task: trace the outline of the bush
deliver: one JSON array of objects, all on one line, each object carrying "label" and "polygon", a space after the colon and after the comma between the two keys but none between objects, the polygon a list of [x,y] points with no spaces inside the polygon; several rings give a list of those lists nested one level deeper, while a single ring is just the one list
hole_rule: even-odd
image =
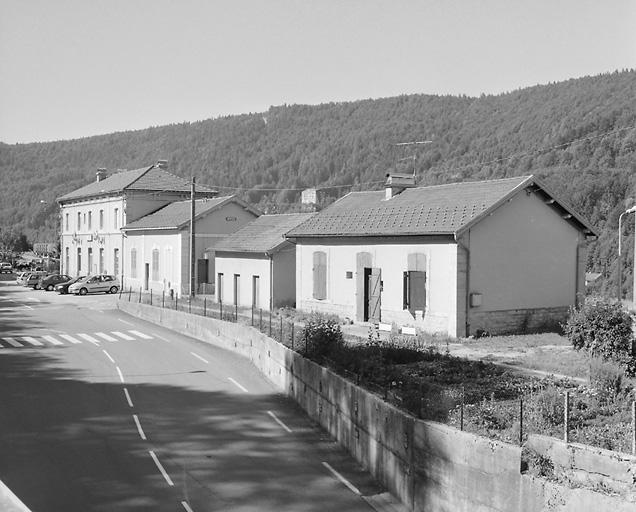
[{"label": "bush", "polygon": [[634,357],[631,353],[631,344],[633,340],[632,325],[632,318],[619,302],[600,297],[589,298],[579,309],[573,308],[564,327],[565,334],[576,350],[586,350],[590,355],[620,362],[629,373],[633,373],[636,368]]},{"label": "bush", "polygon": [[306,323],[302,333],[305,347],[300,351],[304,356],[321,363],[326,358],[333,358],[344,347],[344,341],[342,332],[339,324],[331,318],[315,315],[310,318]]}]

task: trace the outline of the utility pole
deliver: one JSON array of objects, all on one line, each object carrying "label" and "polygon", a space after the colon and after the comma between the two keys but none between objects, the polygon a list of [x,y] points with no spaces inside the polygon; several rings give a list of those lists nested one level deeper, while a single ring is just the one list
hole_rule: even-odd
[{"label": "utility pole", "polygon": [[189,294],[191,298],[195,296],[196,290],[196,274],[195,229],[195,178],[193,175],[191,183],[190,232],[190,273]]}]

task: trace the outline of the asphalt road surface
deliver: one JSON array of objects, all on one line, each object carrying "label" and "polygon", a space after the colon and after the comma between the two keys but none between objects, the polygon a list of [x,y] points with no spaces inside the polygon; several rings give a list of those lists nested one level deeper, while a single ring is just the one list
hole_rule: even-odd
[{"label": "asphalt road surface", "polygon": [[115,296],[61,296],[51,292],[35,291],[0,281],[0,478],[33,512],[144,511],[372,511],[364,497],[381,492],[376,483],[322,431],[314,425],[292,401],[277,393],[249,362],[229,352],[129,316],[115,309]]}]

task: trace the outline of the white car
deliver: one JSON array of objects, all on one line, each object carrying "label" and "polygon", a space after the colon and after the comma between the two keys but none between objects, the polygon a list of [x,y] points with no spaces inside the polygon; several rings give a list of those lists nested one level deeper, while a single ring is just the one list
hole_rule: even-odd
[{"label": "white car", "polygon": [[111,275],[94,275],[92,276],[88,276],[81,280],[69,286],[68,293],[79,295],[85,295],[88,293],[117,293],[120,287],[120,283],[116,277]]}]

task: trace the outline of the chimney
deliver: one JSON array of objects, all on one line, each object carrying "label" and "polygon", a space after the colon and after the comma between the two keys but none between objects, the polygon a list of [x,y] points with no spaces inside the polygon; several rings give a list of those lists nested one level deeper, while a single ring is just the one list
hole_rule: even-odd
[{"label": "chimney", "polygon": [[415,175],[413,174],[392,173],[386,175],[387,178],[385,186],[385,199],[388,200],[397,195],[407,188],[412,188],[416,186],[415,179]]},{"label": "chimney", "polygon": [[103,168],[98,168],[96,172],[96,181],[98,182],[102,181],[107,178],[107,169]]},{"label": "chimney", "polygon": [[157,159],[156,167],[161,169],[166,170],[168,169],[168,160],[162,159],[158,160]]}]

